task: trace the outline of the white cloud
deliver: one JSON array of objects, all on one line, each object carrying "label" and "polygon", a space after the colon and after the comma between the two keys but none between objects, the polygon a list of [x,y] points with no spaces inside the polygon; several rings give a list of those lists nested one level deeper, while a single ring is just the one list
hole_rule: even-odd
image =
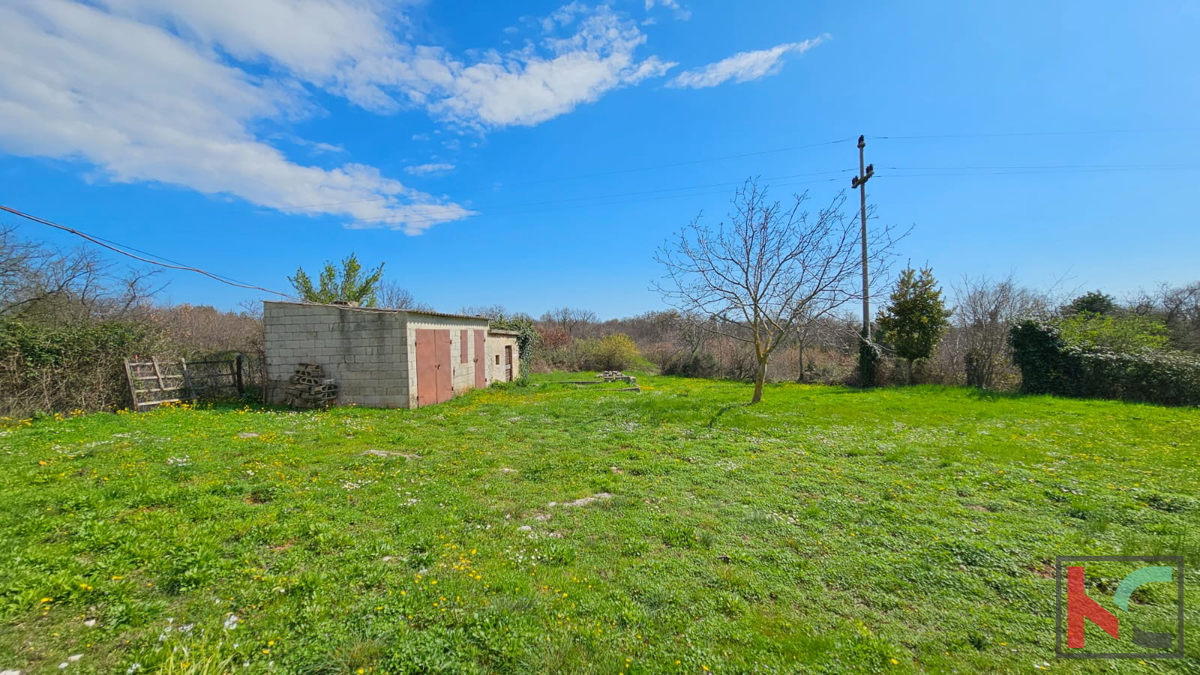
[{"label": "white cloud", "polygon": [[575,31],[564,37],[547,36],[539,45],[530,44],[521,49],[504,53],[489,50],[470,62],[454,57],[439,47],[401,47],[394,56],[362,59],[343,75],[343,92],[349,99],[365,108],[386,113],[401,108],[406,104],[422,107],[437,119],[480,130],[511,126],[533,126],[571,111],[579,105],[593,102],[609,91],[665,74],[674,65],[652,56],[640,60],[634,53],[647,40],[634,22],[621,18],[606,7],[590,9],[575,2],[557,11],[542,23],[543,29],[553,33],[563,25],[576,25]]},{"label": "white cloud", "polygon": [[[157,182],[185,187],[207,194],[232,196],[260,206],[287,212],[344,216],[356,227],[392,227],[416,234],[435,224],[470,216],[473,212],[444,198],[417,191],[369,166],[356,163],[309,165],[285,155],[270,139],[303,147],[309,158],[330,161],[342,155],[340,146],[294,138],[287,130],[288,123],[318,113],[311,95],[318,88],[380,115],[416,108],[454,129],[480,132],[516,125],[536,125],[598,100],[606,93],[666,74],[675,64],[639,52],[647,40],[635,22],[607,7],[573,2],[528,25],[544,30],[540,39],[517,49],[453,52],[412,41],[413,28],[404,15],[405,0],[0,0],[0,152],[77,160],[94,166],[105,179],[118,182]],[[659,0],[660,5],[679,10],[678,0]]]},{"label": "white cloud", "polygon": [[395,39],[389,29],[403,22],[398,3],[378,0],[95,0],[118,15],[144,22],[165,25],[192,42],[208,45],[218,45],[235,58],[246,61],[265,58],[283,66],[291,74],[312,83],[326,83],[334,80],[341,69],[367,55],[388,53],[394,47]]},{"label": "white cloud", "polygon": [[259,120],[285,118],[300,113],[308,104],[287,82],[260,79],[224,64],[165,30],[83,5],[59,0],[37,0],[0,7],[0,150],[16,155],[78,159],[97,166],[104,177],[115,182],[157,182],[187,187],[206,194],[231,195],[261,206],[295,213],[341,215],[361,226],[388,226],[415,234],[435,224],[464,218],[473,212],[385,177],[375,168],[353,163],[329,169],[292,163],[280,150],[257,139],[251,129]]},{"label": "white cloud", "polygon": [[[647,40],[634,22],[620,17],[607,6],[592,7],[577,0],[563,5],[536,23],[547,35],[542,43],[504,52],[486,49],[469,60],[456,57],[440,47],[401,42],[395,30],[406,23],[396,12],[402,3],[392,0],[100,0],[113,11],[145,21],[157,22],[203,44],[223,49],[239,60],[267,60],[307,83],[324,88],[368,110],[385,115],[413,105],[424,108],[437,119],[477,129],[538,124],[595,101],[609,91],[665,74],[673,65],[652,56],[639,60],[634,53]],[[553,35],[573,26],[575,31],[562,38]],[[677,0],[664,0],[677,8]]]},{"label": "white cloud", "polygon": [[782,44],[769,49],[739,53],[717,62],[695,69],[682,72],[668,82],[668,86],[672,87],[697,89],[717,86],[730,80],[740,83],[759,79],[763,77],[775,74],[782,68],[784,56],[790,53],[801,54],[829,39],[827,34],[800,42]]},{"label": "white cloud", "polygon": [[405,172],[411,175],[419,176],[439,173],[443,173],[454,170],[457,167],[451,163],[429,163],[419,165],[406,167]]},{"label": "white cloud", "polygon": [[[644,5],[644,9],[648,12],[652,10],[656,5],[668,9],[673,10],[675,18],[684,21],[689,20],[692,15],[691,11],[683,7],[678,0],[645,0]],[[643,25],[653,25],[647,24],[644,20]],[[653,22],[652,18],[646,21]]]},{"label": "white cloud", "polygon": [[581,2],[575,1],[562,6],[553,12],[542,21],[542,29],[547,33],[555,31],[560,26],[568,26],[575,21],[577,17],[588,13],[591,10]]},{"label": "white cloud", "polygon": [[344,147],[340,145],[321,142],[308,142],[308,145],[318,151],[323,152],[337,154],[345,153],[346,151]]}]

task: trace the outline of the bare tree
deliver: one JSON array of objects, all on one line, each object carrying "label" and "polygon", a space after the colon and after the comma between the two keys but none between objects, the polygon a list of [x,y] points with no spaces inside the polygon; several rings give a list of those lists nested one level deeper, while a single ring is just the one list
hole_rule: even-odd
[{"label": "bare tree", "polygon": [[[735,193],[729,225],[722,223],[714,230],[702,224],[699,216],[680,232],[677,240],[663,244],[655,258],[666,268],[665,278],[654,286],[672,306],[710,318],[717,333],[751,345],[755,362],[753,404],[762,400],[767,363],[773,351],[793,337],[798,324],[830,314],[847,302],[861,297],[860,277],[861,265],[859,231],[855,221],[842,213],[846,195],[840,194],[813,216],[801,209],[808,195],[796,195],[789,209],[767,199],[767,192],[750,179]],[[872,269],[886,269],[892,255],[892,228],[878,228],[867,243]]]},{"label": "bare tree", "polygon": [[1170,332],[1172,345],[1178,349],[1196,352],[1200,352],[1200,281],[1177,287],[1172,287],[1167,284],[1162,284],[1153,292],[1141,291],[1131,298],[1127,304],[1129,312],[1135,315],[1152,317],[1161,319]]},{"label": "bare tree", "polygon": [[806,380],[806,372],[805,351],[823,342],[831,327],[827,316],[813,318],[810,308],[804,308],[796,318],[796,324],[794,339],[797,350],[797,382],[803,384]]},{"label": "bare tree", "polygon": [[472,306],[465,306],[460,309],[459,313],[465,315],[486,317],[490,319],[495,320],[509,316],[508,310],[502,305],[497,303],[492,305]]},{"label": "bare tree", "polygon": [[405,309],[431,311],[432,307],[424,303],[417,302],[412,293],[395,282],[384,280],[378,286],[376,292],[378,306],[387,309]]},{"label": "bare tree", "polygon": [[984,388],[994,388],[1004,368],[1010,365],[1008,340],[1009,326],[1017,320],[1047,315],[1054,303],[1050,298],[1023,288],[1010,275],[998,280],[982,277],[965,277],[955,288],[955,337],[961,350],[962,361],[953,365],[966,369],[968,385]]},{"label": "bare tree", "polygon": [[147,312],[147,317],[163,329],[174,349],[190,358],[194,355],[213,355],[225,352],[254,353],[257,349],[262,331],[261,318],[250,314],[226,311],[210,306],[182,304],[173,306],[153,308]]},{"label": "bare tree", "polygon": [[118,266],[105,260],[96,250],[88,248],[59,249],[20,239],[16,236],[14,227],[0,228],[0,315],[19,315],[59,322],[87,320],[93,318],[118,319],[147,307],[152,296],[161,290],[150,283],[158,276],[156,271],[130,268],[118,273]]},{"label": "bare tree", "polygon": [[574,338],[580,336],[576,333],[581,329],[598,322],[598,315],[591,310],[563,307],[546,311],[539,320],[542,322],[563,329]]},{"label": "bare tree", "polygon": [[0,230],[0,315],[7,313],[27,301],[30,293],[36,285],[37,270],[46,262],[46,252],[35,245],[18,238],[13,226],[2,226]]}]

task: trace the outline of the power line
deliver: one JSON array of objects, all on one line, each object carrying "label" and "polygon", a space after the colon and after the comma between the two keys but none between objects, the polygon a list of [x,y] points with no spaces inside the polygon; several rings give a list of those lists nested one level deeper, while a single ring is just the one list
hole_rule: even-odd
[{"label": "power line", "polygon": [[[511,204],[473,206],[469,208],[486,210],[489,215],[514,215],[523,213],[540,212],[554,209],[541,209],[530,211],[528,207],[555,205],[594,206],[637,202],[646,200],[627,200],[610,201],[599,204],[574,204],[578,202],[586,202],[596,200],[608,200],[633,196],[653,195],[669,192],[681,192],[677,195],[669,195],[665,198],[700,196],[713,193],[695,193],[689,191],[709,188],[735,186],[741,184],[743,180],[694,185],[642,191],[587,196]],[[816,176],[840,176],[854,169],[839,169],[824,171],[784,175],[765,178],[759,180],[768,181],[786,180],[794,178]],[[404,222],[409,223],[432,222],[442,222],[448,220],[440,217],[404,218],[399,215],[394,215],[371,222],[386,223]],[[839,179],[833,178],[811,181],[775,183],[777,187],[790,185],[831,181]],[[506,209],[520,209],[515,211],[510,211]]]},{"label": "power line", "polygon": [[[186,266],[186,264],[158,254],[153,253],[124,244],[100,237],[96,235],[90,235],[94,238],[100,241],[154,258],[181,266]],[[246,283],[236,279],[222,275],[213,275],[236,284],[241,284]]]},{"label": "power line", "polygon": [[992,138],[1019,137],[1056,136],[1122,134],[1172,134],[1195,133],[1200,132],[1200,128],[1135,130],[1132,129],[1041,131],[1016,132],[976,133],[946,134],[907,135],[890,135],[866,136],[872,140],[914,140],[937,139]]},{"label": "power line", "polygon": [[753,152],[655,165],[614,170],[596,173],[575,175],[548,179],[507,184],[508,187],[539,184],[586,178],[599,177],[633,172],[698,164],[716,161],[722,161],[782,152],[786,152],[838,144],[853,141],[853,136],[829,141],[794,146],[777,148]]},{"label": "power line", "polygon": [[[634,167],[530,181],[506,183],[504,187],[515,187],[544,184],[589,178],[603,177],[628,173],[692,165],[828,146],[853,141],[853,136],[834,140],[729,155]],[[1164,129],[1160,130],[1078,130],[948,134],[864,136],[871,140],[902,140],[988,138],[1079,135],[1177,133],[1200,133],[1200,129]],[[386,201],[392,196],[381,196],[365,199],[292,206],[277,207],[273,210],[287,212]],[[407,219],[405,222],[425,222],[442,220],[440,218]]]},{"label": "power line", "polygon": [[254,285],[235,281],[229,279],[198,268],[176,263],[170,263],[139,256],[129,252],[123,249],[137,250],[120,244],[115,245],[99,238],[69,227],[22,212],[6,206],[0,205],[0,211],[4,211],[25,219],[73,234],[104,248],[139,261],[145,263],[172,269],[197,273],[229,285],[252,290],[257,290],[285,297],[294,297],[289,294],[280,292]]},{"label": "power line", "polygon": [[[686,197],[707,196],[716,192],[690,192],[709,188],[736,186],[743,181],[727,182],[687,186],[616,194],[588,196],[514,204],[474,206],[470,208],[484,210],[487,214],[476,214],[467,217],[490,216],[507,216],[552,211],[556,208],[528,208],[544,206],[560,206],[568,208],[603,206]],[[1021,165],[1015,166],[906,167],[879,167],[876,171],[923,171],[929,173],[896,173],[876,174],[893,178],[902,177],[1024,174],[1052,173],[1059,174],[1124,171],[1190,170],[1200,168],[1200,165]],[[845,174],[856,169],[834,170],[769,177],[760,180],[775,181],[800,177]],[[436,217],[404,219],[396,214],[373,222],[384,224],[400,222],[408,223],[441,222],[446,219]],[[828,182],[840,180],[835,178],[774,183],[774,187]],[[681,193],[656,198],[627,200],[623,197],[660,194],[667,192]],[[594,200],[611,200],[597,203],[580,203]]]},{"label": "power line", "polygon": [[[546,206],[570,208],[606,206],[685,197],[707,196],[718,192],[692,192],[709,188],[736,186],[743,181],[727,182],[674,187],[661,189],[510,204],[474,206],[470,208],[486,211],[486,214],[476,214],[466,217],[491,216],[506,216],[550,212],[557,208],[535,208]],[[876,168],[887,171],[923,171],[929,173],[887,173],[882,175],[893,178],[902,177],[990,175],[1054,173],[1089,173],[1115,171],[1190,170],[1200,168],[1200,165],[1004,165],[998,166],[904,167],[896,166]],[[856,169],[833,170],[768,177],[762,181],[788,181],[772,185],[776,187],[837,181],[838,177],[806,181],[790,181],[791,178],[830,175],[838,176]],[[372,222],[383,225],[401,222],[406,223],[441,222],[447,220],[439,217],[405,218],[398,215],[392,215]],[[662,194],[668,192],[680,193],[645,199],[628,200],[623,198]]]},{"label": "power line", "polygon": [[[603,195],[488,207],[484,206],[471,207],[486,210],[486,214],[473,214],[465,218],[476,217],[480,215],[503,216],[550,212],[563,208],[582,208],[637,203],[685,197],[694,197],[719,194],[725,191],[689,192],[698,189],[735,186],[740,184],[744,181],[732,181],[728,182],[610,195]],[[382,224],[397,223],[442,222],[446,220],[438,217],[405,219],[394,215],[371,222]],[[841,177],[833,177],[803,181],[789,181],[771,184],[767,187],[782,187],[838,181]],[[760,180],[769,181],[805,176],[835,174],[843,174],[853,169],[841,170],[765,178]],[[617,197],[649,195],[680,190],[680,194],[671,194],[640,199],[611,199]],[[610,200],[594,203],[571,203],[576,202],[608,199]],[[525,207],[549,206],[553,208],[525,208]],[[510,208],[518,208],[513,211],[496,211]]]},{"label": "power line", "polygon": [[[745,153],[662,164],[627,168],[595,173],[574,175],[533,181],[506,183],[504,187],[515,187],[550,183],[587,178],[601,177],[634,172],[668,168],[741,158],[827,146],[851,141],[854,138],[845,138],[822,142],[777,148]],[[392,197],[384,196],[360,200],[282,207],[278,207],[274,210],[291,211],[385,201]]]},{"label": "power line", "polygon": [[945,177],[999,175],[1031,175],[1044,174],[1063,175],[1097,173],[1109,173],[1155,171],[1184,171],[1200,169],[1200,165],[1185,165],[1181,166],[1143,167],[1103,167],[1081,168],[1066,170],[1051,169],[1009,170],[971,170],[961,171],[949,170],[919,173],[886,173],[881,175],[890,178],[921,177]]},{"label": "power line", "polygon": [[888,170],[926,170],[930,171],[945,170],[965,171],[970,170],[1128,170],[1155,170],[1188,169],[1197,166],[1192,164],[1121,164],[1105,165],[1097,164],[1095,165],[1010,165],[988,166],[943,166],[921,167],[882,167]]}]

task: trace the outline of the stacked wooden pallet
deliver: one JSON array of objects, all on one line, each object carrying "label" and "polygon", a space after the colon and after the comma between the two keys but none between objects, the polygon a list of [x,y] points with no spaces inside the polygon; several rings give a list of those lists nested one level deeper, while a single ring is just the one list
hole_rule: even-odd
[{"label": "stacked wooden pallet", "polygon": [[124,363],[132,401],[133,409],[139,412],[149,410],[164,404],[174,404],[196,400],[196,391],[190,376],[187,363],[184,359],[160,361],[157,357],[149,361],[139,361],[126,359]]},{"label": "stacked wooden pallet", "polygon": [[305,408],[328,407],[337,398],[338,387],[334,379],[325,378],[323,367],[318,364],[300,363],[297,367],[285,388],[286,401],[289,406],[296,408]]}]

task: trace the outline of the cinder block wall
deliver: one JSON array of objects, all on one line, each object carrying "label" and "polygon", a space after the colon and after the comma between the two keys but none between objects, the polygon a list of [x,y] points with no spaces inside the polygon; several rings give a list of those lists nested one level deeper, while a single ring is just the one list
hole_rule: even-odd
[{"label": "cinder block wall", "polygon": [[[405,314],[401,312],[294,303],[266,302],[264,308],[265,351],[271,402],[282,403],[283,388],[299,362],[323,365],[327,377],[335,379],[339,387],[338,405],[354,404],[373,407],[410,407],[409,382],[408,334]],[[415,403],[415,388],[410,399]]]}]

